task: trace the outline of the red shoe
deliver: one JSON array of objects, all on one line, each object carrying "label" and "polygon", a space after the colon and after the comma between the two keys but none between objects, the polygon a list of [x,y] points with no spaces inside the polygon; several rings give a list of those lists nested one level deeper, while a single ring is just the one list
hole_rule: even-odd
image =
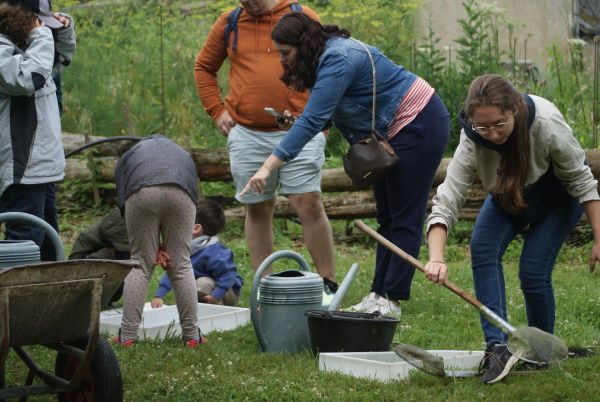
[{"label": "red shoe", "polygon": [[193,339],[185,341],[185,344],[186,348],[192,349],[196,348],[202,344],[207,344],[208,342],[207,338],[201,335],[199,340]]},{"label": "red shoe", "polygon": [[113,343],[118,344],[124,347],[133,347],[135,344],[135,339],[129,339],[122,341],[120,334],[121,332],[119,328],[119,335],[116,336],[109,340]]}]

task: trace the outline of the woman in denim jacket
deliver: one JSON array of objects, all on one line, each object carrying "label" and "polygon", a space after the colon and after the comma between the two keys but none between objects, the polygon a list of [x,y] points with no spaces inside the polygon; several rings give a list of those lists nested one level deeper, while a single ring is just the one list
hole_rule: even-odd
[{"label": "woman in denim jacket", "polygon": [[[333,123],[351,144],[366,137],[371,129],[373,96],[373,70],[370,57],[372,57],[376,74],[376,96],[375,129],[387,139],[401,160],[385,176],[373,185],[380,233],[413,256],[418,257],[428,196],[434,175],[444,152],[449,133],[449,115],[442,101],[424,80],[386,58],[379,50],[351,38],[349,31],[330,25],[324,26],[301,13],[291,13],[282,18],[274,28],[271,36],[279,53],[284,69],[282,82],[296,90],[310,89],[310,97],[302,114],[296,118],[287,134],[262,166],[249,181],[244,190],[262,192],[270,174],[284,162],[294,158],[306,143],[318,133]],[[399,300],[408,300],[414,269],[398,257],[380,245],[377,250],[375,271],[370,294],[353,308],[358,311],[400,314]]]}]

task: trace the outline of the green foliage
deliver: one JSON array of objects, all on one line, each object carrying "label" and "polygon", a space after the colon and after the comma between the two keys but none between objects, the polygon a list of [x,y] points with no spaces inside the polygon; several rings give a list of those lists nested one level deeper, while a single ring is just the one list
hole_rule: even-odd
[{"label": "green foliage", "polygon": [[[211,120],[205,113],[197,96],[193,76],[194,60],[212,24],[219,14],[236,6],[235,2],[224,0],[208,2],[203,9],[188,11],[179,3],[156,0],[129,0],[106,5],[81,7],[74,0],[64,4],[63,10],[74,15],[78,37],[78,46],[72,65],[63,75],[65,98],[65,112],[63,120],[64,131],[83,132],[109,136],[136,133],[140,135],[161,132],[181,143],[206,147],[219,147],[225,144],[224,138],[217,133]],[[335,23],[347,28],[357,36],[376,45],[393,57],[399,56],[409,41],[412,24],[412,16],[418,4],[416,0],[391,1],[387,0],[351,1],[307,1],[301,2],[314,8],[320,13],[324,23]],[[219,75],[219,83],[225,92],[228,67],[224,66]],[[87,119],[94,124],[82,124],[82,119]],[[383,27],[385,19],[392,22]],[[334,154],[339,151],[332,144]],[[333,136],[333,143],[340,141]]]},{"label": "green foliage", "polygon": [[[71,67],[64,73],[65,99],[65,112],[63,124],[66,131],[86,132],[108,136],[135,133],[143,135],[161,131],[182,144],[208,147],[219,147],[225,145],[225,139],[217,133],[211,120],[201,108],[193,80],[194,59],[216,17],[236,4],[230,0],[209,1],[202,9],[189,9],[179,3],[156,0],[129,0],[108,5],[82,7],[79,0],[67,0],[61,3],[62,9],[74,15],[78,34],[78,48]],[[463,33],[456,41],[456,47],[441,49],[433,27],[417,42],[413,36],[415,12],[421,0],[305,0],[301,3],[316,9],[324,24],[335,24],[349,29],[354,36],[378,47],[395,62],[404,64],[431,83],[441,96],[451,114],[452,136],[447,153],[452,153],[458,141],[459,129],[456,118],[472,78],[483,73],[501,73],[510,78],[520,89],[546,97],[555,102],[585,147],[591,147],[591,111],[592,95],[591,62],[584,60],[583,43],[574,43],[568,56],[563,55],[553,47],[549,52],[551,58],[545,78],[533,66],[519,67],[516,54],[526,53],[527,38],[519,38],[514,34],[520,22],[507,20],[503,10],[476,0],[465,0],[462,4],[467,17],[457,21]],[[328,163],[336,166],[347,145],[333,129],[328,142]],[[499,49],[499,31],[508,31],[508,49]],[[219,84],[226,92],[228,65],[219,74]]]},{"label": "green foliage", "polygon": [[569,40],[569,49],[567,55],[560,52],[557,45],[553,45],[548,48],[548,54],[550,61],[548,68],[549,76],[547,80],[536,82],[533,86],[534,93],[552,100],[561,111],[567,122],[573,130],[576,137],[583,146],[589,148],[599,146],[593,140],[593,122],[592,115],[594,91],[593,84],[593,61],[585,60],[585,47],[589,46],[584,41],[577,39]]},{"label": "green foliage", "polygon": [[[431,22],[427,35],[421,39],[419,44],[412,47],[415,54],[411,59],[411,69],[424,78],[434,87],[444,101],[451,115],[451,138],[446,152],[452,154],[458,143],[460,129],[456,118],[461,108],[471,81],[478,75],[489,73],[505,75],[520,90],[547,98],[556,104],[563,114],[583,147],[593,147],[591,117],[593,97],[593,74],[591,67],[593,63],[584,59],[586,43],[580,40],[572,40],[569,53],[564,56],[554,45],[549,49],[550,61],[543,80],[540,76],[540,72],[537,66],[519,63],[517,55],[526,54],[527,46],[527,38],[521,38],[515,35],[516,30],[522,23],[507,19],[503,10],[476,0],[465,0],[462,4],[467,17],[457,21],[461,29],[461,36],[456,40],[457,48],[449,48],[445,55],[438,46],[440,39],[435,33]],[[508,49],[501,49],[499,45],[499,34],[501,30],[508,33]]]},{"label": "green foliage", "polygon": [[312,1],[301,1],[302,4],[309,4],[319,13],[323,24],[333,24],[348,29],[354,37],[379,48],[391,59],[401,63],[407,62],[407,49],[413,39],[415,13],[422,0],[314,0]]},{"label": "green foliage", "polygon": [[75,18],[78,37],[78,47],[71,67],[64,73],[65,97],[66,108],[63,123],[66,130],[73,131],[80,127],[79,116],[88,114],[94,123],[91,131],[95,134],[110,135],[163,133],[181,142],[195,141],[208,146],[222,145],[209,118],[205,114],[197,98],[193,77],[194,59],[212,22],[198,14],[183,14],[180,7],[160,1],[127,1],[101,7],[74,8],[71,12]]}]

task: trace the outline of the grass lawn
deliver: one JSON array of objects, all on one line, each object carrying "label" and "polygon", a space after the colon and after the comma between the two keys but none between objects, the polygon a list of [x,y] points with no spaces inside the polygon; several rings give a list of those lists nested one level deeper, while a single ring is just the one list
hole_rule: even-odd
[{"label": "grass lawn", "polygon": [[[511,375],[503,381],[491,386],[482,384],[477,378],[463,379],[443,379],[416,372],[409,380],[381,383],[318,370],[318,361],[309,351],[292,355],[274,355],[261,353],[251,324],[234,331],[208,334],[210,343],[195,350],[185,350],[180,339],[169,339],[163,342],[139,342],[131,349],[115,346],[123,377],[126,401],[277,400],[334,400],[338,401],[423,400],[467,401],[478,400],[511,401],[600,401],[600,353],[588,358],[570,359],[547,370],[528,375]],[[442,287],[433,285],[417,272],[413,283],[411,300],[402,304],[403,316],[395,335],[395,341],[412,344],[427,349],[483,349],[483,341],[477,312],[458,297]],[[584,245],[571,245],[562,249],[555,271],[554,281],[557,304],[556,334],[570,345],[600,346],[600,267],[595,274],[590,274],[587,267],[589,243]],[[334,222],[338,277],[339,281],[354,262],[360,263],[360,270],[342,306],[357,303],[369,290],[374,262],[374,243],[356,230],[350,235],[346,234],[344,222]],[[462,224],[454,232],[448,254],[452,281],[472,293],[472,283],[467,243],[470,224]],[[519,240],[508,249],[505,263],[510,323],[517,327],[526,325],[523,297],[518,285],[517,272]],[[243,239],[243,226],[239,223],[231,223],[221,238],[234,251],[240,271],[246,282],[239,305],[248,307],[252,274]],[[276,249],[292,249],[309,258],[301,239],[299,225],[291,221],[276,221]],[[91,221],[90,212],[84,215],[70,213],[61,228],[68,252],[76,231]],[[22,364],[11,351],[7,367],[7,385],[16,386],[24,380],[26,374]],[[44,348],[29,348],[38,362],[50,368],[54,365],[54,353]],[[162,272],[158,269],[154,273],[150,297]],[[45,396],[29,399],[33,401],[54,400]],[[275,269],[281,269],[285,264],[280,262]],[[174,303],[171,294],[166,302]]]}]

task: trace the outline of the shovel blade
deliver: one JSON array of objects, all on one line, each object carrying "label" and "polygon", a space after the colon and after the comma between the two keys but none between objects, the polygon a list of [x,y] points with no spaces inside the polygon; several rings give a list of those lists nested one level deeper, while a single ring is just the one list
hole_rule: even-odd
[{"label": "shovel blade", "polygon": [[568,348],[564,341],[553,335],[534,327],[523,327],[510,334],[508,346],[511,353],[517,357],[523,360],[534,363],[551,364],[565,360],[568,356]]}]

